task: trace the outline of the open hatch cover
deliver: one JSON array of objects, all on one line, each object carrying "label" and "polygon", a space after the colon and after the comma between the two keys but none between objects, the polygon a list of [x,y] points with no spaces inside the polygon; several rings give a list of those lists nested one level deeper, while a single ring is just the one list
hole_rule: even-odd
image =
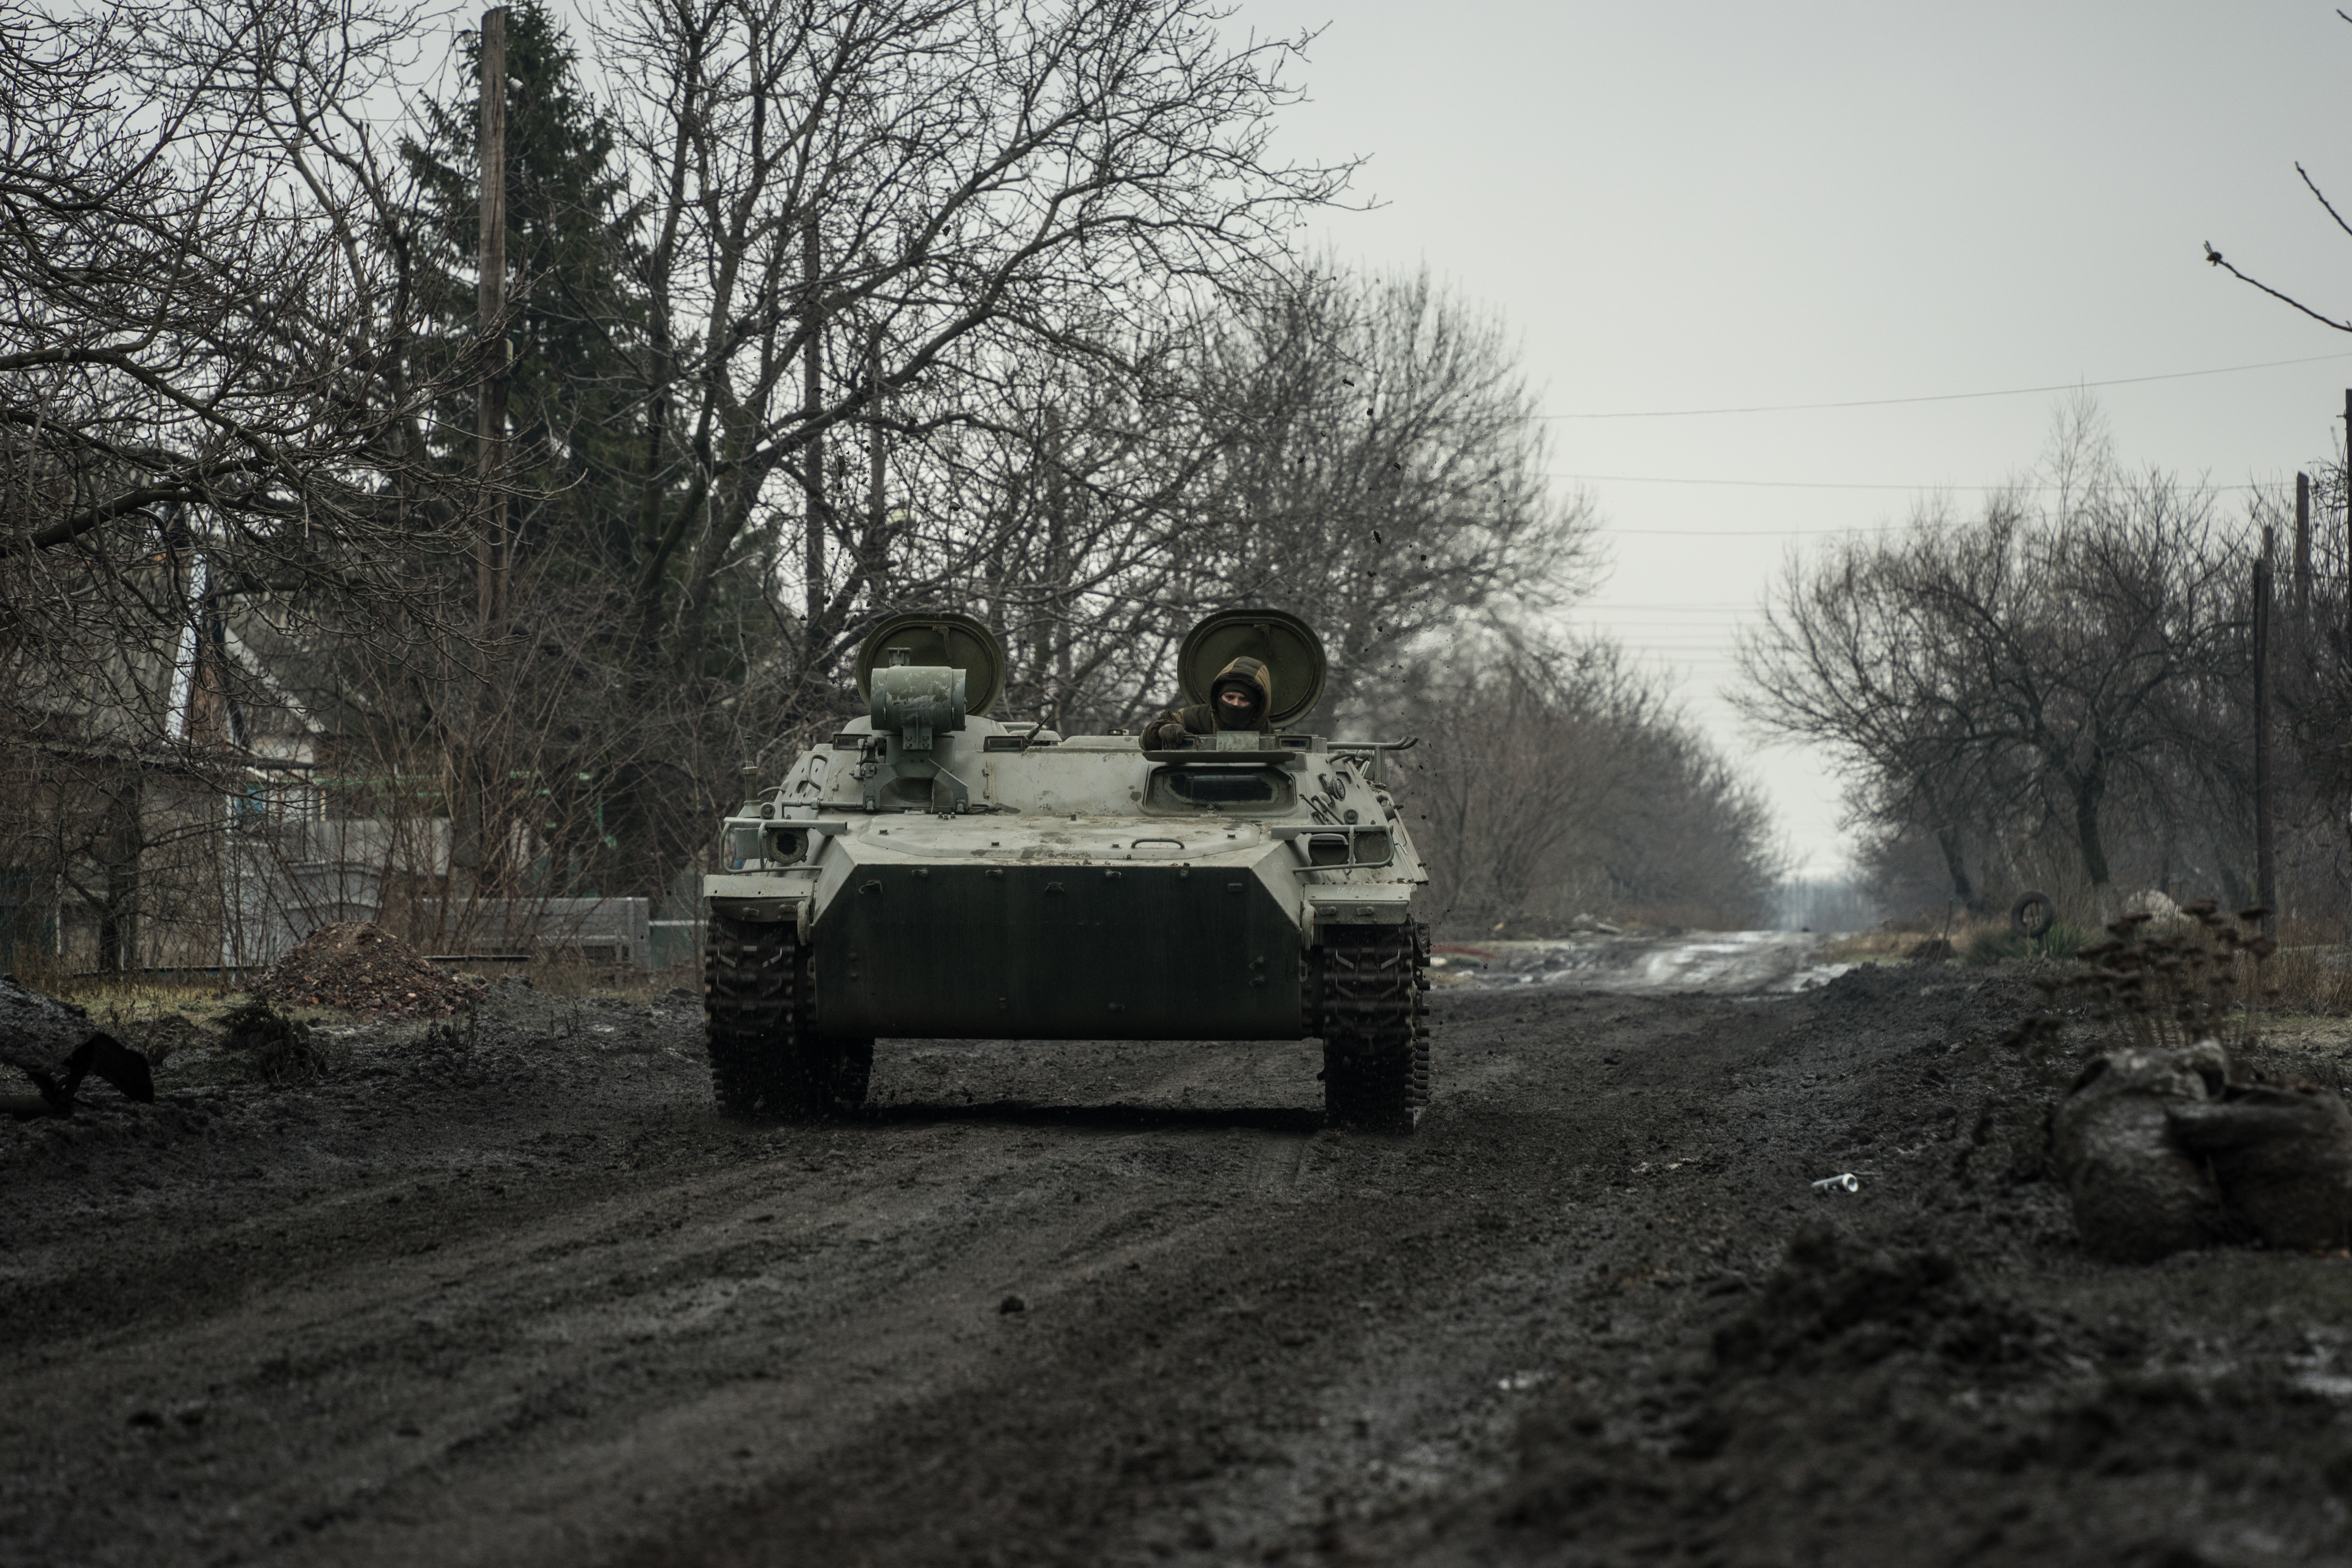
[{"label": "open hatch cover", "polygon": [[929,667],[943,666],[965,671],[965,711],[975,717],[986,717],[1003,692],[1006,662],[1003,647],[988,626],[970,616],[950,611],[923,611],[895,614],[877,624],[864,640],[856,665],[856,688],[861,700],[870,700],[870,676],[875,667],[887,665],[890,648],[907,648],[910,665]]},{"label": "open hatch cover", "polygon": [[1206,703],[1215,675],[1235,658],[1255,658],[1268,667],[1275,692],[1268,721],[1276,730],[1293,726],[1313,710],[1323,692],[1327,670],[1326,654],[1318,637],[1306,621],[1288,612],[1262,608],[1220,610],[1201,621],[1186,636],[1180,655],[1180,679],[1187,703]]}]

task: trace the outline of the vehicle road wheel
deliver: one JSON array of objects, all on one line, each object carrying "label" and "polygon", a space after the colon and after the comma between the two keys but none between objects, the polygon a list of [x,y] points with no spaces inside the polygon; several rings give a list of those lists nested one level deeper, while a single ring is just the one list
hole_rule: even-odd
[{"label": "vehicle road wheel", "polygon": [[803,1122],[854,1110],[866,1098],[874,1042],[812,1037],[806,1033],[807,962],[792,924],[740,921],[713,915],[706,941],[706,1032],[718,1107],[726,1115]]},{"label": "vehicle road wheel", "polygon": [[1316,948],[1319,1031],[1324,1041],[1326,1117],[1330,1125],[1379,1131],[1412,1131],[1429,1100],[1429,1054],[1425,1001],[1428,938],[1425,925],[1328,927]]}]

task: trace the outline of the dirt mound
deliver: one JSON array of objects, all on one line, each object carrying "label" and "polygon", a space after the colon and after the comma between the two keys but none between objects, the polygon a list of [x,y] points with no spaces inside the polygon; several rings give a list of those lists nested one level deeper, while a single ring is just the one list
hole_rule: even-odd
[{"label": "dirt mound", "polygon": [[1860,1241],[1816,1220],[1798,1229],[1755,1308],[1716,1331],[1713,1349],[1719,1366],[1769,1372],[1786,1367],[1867,1366],[1898,1351],[1926,1352],[1960,1364],[2014,1360],[2027,1353],[2036,1328],[2031,1320],[1969,1287],[1950,1258],[1932,1249],[1879,1247]]},{"label": "dirt mound", "polygon": [[469,1009],[482,995],[481,987],[439,972],[401,940],[370,921],[327,925],[306,939],[247,987],[261,998],[282,1005],[328,1005],[362,1014],[406,1017],[440,1017]]},{"label": "dirt mound", "polygon": [[58,1001],[18,982],[14,975],[0,976],[0,1062],[31,1073],[63,1074],[68,1058],[97,1031],[83,1007]]},{"label": "dirt mound", "polygon": [[[2334,1510],[2352,1465],[2332,1358],[2315,1373],[2308,1300],[2294,1292],[2232,1334],[2216,1334],[2213,1319],[2173,1310],[2183,1299],[2217,1293],[2211,1276],[2158,1276],[2125,1307],[2095,1285],[2082,1315],[2014,1299],[1933,1244],[1801,1226],[1756,1300],[1717,1329],[1712,1357],[1651,1353],[1647,1374],[1579,1377],[1531,1411],[1519,1430],[1519,1473],[1498,1491],[1487,1552],[1423,1561],[1617,1562],[1674,1557],[1745,1567],[1799,1562],[1843,1566],[1926,1561],[2270,1564],[2337,1560]],[[2199,1483],[2220,1469],[2261,1523],[2264,1550],[2213,1553],[2205,1543],[2230,1537]]]},{"label": "dirt mound", "polygon": [[257,1078],[270,1084],[297,1082],[318,1077],[338,1065],[340,1054],[317,1038],[309,1026],[287,1016],[260,997],[252,998],[223,1016],[219,1021],[224,1048],[239,1054]]},{"label": "dirt mound", "polygon": [[122,1041],[144,1056],[152,1068],[159,1070],[181,1052],[215,1044],[212,1033],[184,1012],[176,1010],[148,1018],[114,1023],[114,1031]]},{"label": "dirt mound", "polygon": [[69,1115],[79,1084],[93,1071],[136,1101],[152,1101],[153,1090],[150,1063],[142,1055],[91,1024],[85,1007],[55,1000],[9,976],[0,976],[0,1064],[21,1070],[39,1089],[38,1097],[0,1096],[10,1115]]}]

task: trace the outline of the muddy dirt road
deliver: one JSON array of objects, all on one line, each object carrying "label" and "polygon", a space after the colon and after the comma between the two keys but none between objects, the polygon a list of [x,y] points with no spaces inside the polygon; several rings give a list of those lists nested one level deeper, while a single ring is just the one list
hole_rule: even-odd
[{"label": "muddy dirt road", "polygon": [[[152,1108],[93,1098],[75,1121],[0,1125],[0,1562],[32,1563],[2130,1563],[2168,1567],[2345,1561],[2352,1458],[2352,1262],[2232,1251],[2130,1270],[2085,1262],[2037,1161],[2044,1084],[1992,1043],[2027,1002],[2021,980],[1958,970],[1864,969],[1798,995],[1646,997],[1541,986],[1440,991],[1436,1101],[1415,1139],[1320,1132],[1313,1047],[884,1044],[869,1119],[817,1130],[732,1126],[709,1111],[693,997],[597,1007],[502,990],[477,1026],[361,1031],[343,1071],[308,1088],[189,1087],[204,1058],[184,1058]],[[1849,1170],[1861,1191],[1817,1196],[1811,1179]]]}]

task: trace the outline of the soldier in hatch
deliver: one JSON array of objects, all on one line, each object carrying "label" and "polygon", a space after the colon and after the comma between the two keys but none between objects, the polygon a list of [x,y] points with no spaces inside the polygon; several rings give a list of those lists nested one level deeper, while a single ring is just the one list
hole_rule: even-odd
[{"label": "soldier in hatch", "polygon": [[1145,727],[1140,741],[1145,751],[1176,749],[1189,745],[1188,736],[1221,731],[1253,731],[1270,733],[1269,717],[1273,697],[1272,676],[1266,666],[1256,658],[1234,658],[1212,682],[1208,703],[1170,709]]}]

